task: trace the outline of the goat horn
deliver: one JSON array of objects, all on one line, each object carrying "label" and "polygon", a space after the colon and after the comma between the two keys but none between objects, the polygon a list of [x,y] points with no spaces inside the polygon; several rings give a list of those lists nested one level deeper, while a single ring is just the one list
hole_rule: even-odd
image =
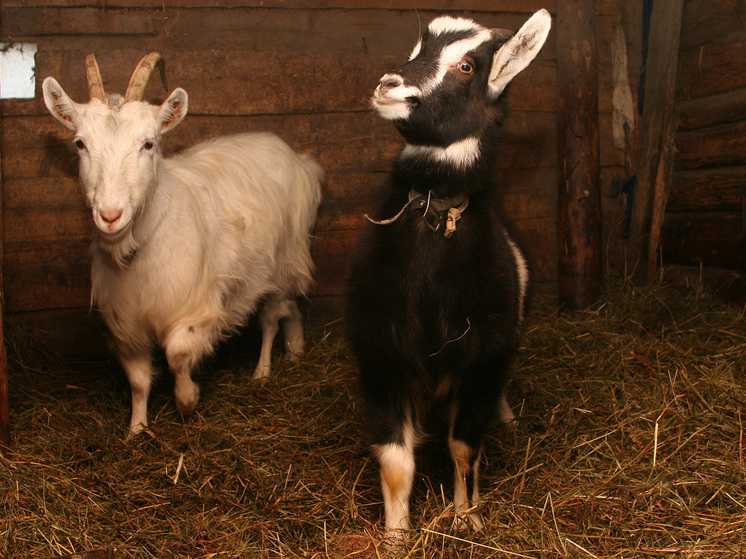
[{"label": "goat horn", "polygon": [[94,54],[90,53],[86,58],[85,64],[86,68],[86,74],[89,88],[89,92],[91,100],[96,99],[106,102],[107,100],[102,80],[97,62]]},{"label": "goat horn", "polygon": [[160,69],[162,82],[167,91],[167,86],[165,76],[165,63],[160,54],[155,51],[142,58],[131,77],[124,98],[124,102],[137,101],[141,101],[143,97],[145,89],[152,73],[157,65]]}]

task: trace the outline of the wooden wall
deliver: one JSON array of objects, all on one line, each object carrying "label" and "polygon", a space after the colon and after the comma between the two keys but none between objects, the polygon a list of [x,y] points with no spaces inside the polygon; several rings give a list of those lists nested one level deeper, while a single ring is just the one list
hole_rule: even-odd
[{"label": "wooden wall", "polygon": [[689,0],[684,5],[681,35],[677,107],[679,113],[675,165],[664,224],[662,246],[664,259],[670,262],[697,263],[746,271],[746,5],[741,1]]},{"label": "wooden wall", "polygon": [[[315,233],[314,254],[318,270],[309,310],[313,324],[322,325],[339,318],[346,257],[363,222],[362,214],[372,208],[401,141],[393,127],[370,112],[368,99],[381,75],[406,60],[423,26],[442,12],[470,17],[485,25],[516,29],[536,10],[544,6],[554,13],[554,0],[414,0],[404,3],[387,0],[143,0],[95,0],[82,7],[72,0],[4,0],[0,14],[0,35],[3,42],[37,42],[37,91],[44,76],[55,76],[74,100],[87,101],[83,62],[88,52],[96,53],[107,92],[123,92],[131,72],[142,55],[155,49],[165,56],[169,88],[184,87],[190,95],[189,116],[163,140],[168,154],[206,137],[250,130],[274,130],[296,149],[315,154],[327,172],[324,199]],[[71,135],[48,114],[39,93],[35,100],[2,100],[2,134],[3,270],[6,311],[20,317],[34,317],[61,337],[69,332],[69,323],[86,314],[89,303],[88,250],[91,222],[78,187],[76,157],[70,145]],[[540,290],[554,290],[557,280],[557,141],[555,41],[554,30],[537,60],[513,84],[510,93],[512,110],[498,167],[507,205],[531,244]],[[612,112],[611,37],[615,23],[625,20],[633,89],[640,66],[640,0],[597,0],[596,16],[600,74],[599,99],[607,272],[619,272],[620,232],[624,204],[612,187],[613,179],[626,176],[626,155],[611,143]],[[166,96],[157,79],[151,81],[145,97],[160,103]],[[100,325],[91,325],[93,338]]]}]

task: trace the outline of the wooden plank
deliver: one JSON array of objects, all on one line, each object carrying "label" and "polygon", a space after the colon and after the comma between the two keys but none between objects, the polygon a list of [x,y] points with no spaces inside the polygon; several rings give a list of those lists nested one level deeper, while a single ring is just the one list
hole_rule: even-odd
[{"label": "wooden plank", "polygon": [[[9,401],[8,384],[7,355],[4,340],[4,318],[6,311],[6,305],[4,301],[4,286],[5,280],[2,267],[4,262],[3,245],[2,239],[0,239],[0,452],[3,452],[4,448],[9,446],[11,438],[10,433]],[[0,173],[0,231],[4,230],[3,202],[4,180]],[[2,151],[0,151],[0,169],[2,169]],[[0,118],[0,137],[2,134],[2,118]]]},{"label": "wooden plank", "polygon": [[660,230],[664,212],[666,193],[669,187],[674,154],[673,143],[676,122],[674,108],[681,16],[683,0],[654,3],[651,17],[650,40],[647,63],[647,78],[643,112],[639,136],[639,156],[629,241],[628,270],[634,273],[635,282],[646,284],[654,279],[657,268]]},{"label": "wooden plank", "polygon": [[519,111],[511,111],[502,134],[502,141],[497,163],[499,168],[514,168],[557,167],[558,163],[557,154],[557,118],[556,113],[546,113]]},{"label": "wooden plank", "polygon": [[674,172],[673,179],[666,209],[669,212],[720,210],[737,211],[742,207],[741,187],[746,184],[746,165],[736,167],[727,167],[707,168],[692,170],[679,170]]},{"label": "wooden plank", "polygon": [[[275,132],[297,150],[310,153],[317,157],[328,172],[338,171],[373,172],[388,171],[391,160],[402,147],[402,141],[392,125],[367,113],[321,114],[255,117],[225,117],[217,119],[211,117],[187,116],[177,129],[163,138],[165,154],[175,153],[200,141],[215,136],[254,131],[268,131]],[[4,118],[5,125],[0,145],[4,153],[9,155],[2,173],[8,178],[30,178],[40,176],[77,176],[77,157],[71,147],[72,134],[50,116]],[[534,134],[547,125],[539,118],[539,123],[524,126],[525,133]]]},{"label": "wooden plank", "polygon": [[[375,56],[359,53],[272,53],[252,51],[231,52],[212,49],[207,51],[178,50],[161,52],[165,58],[168,83],[171,88],[182,87],[189,95],[189,111],[191,115],[272,115],[302,113],[369,111],[371,93],[381,76],[404,61],[406,56],[382,55]],[[532,65],[523,77],[511,85],[512,110],[553,111],[556,105],[556,74],[554,62],[540,61]],[[46,76],[54,76],[71,97],[78,102],[87,102],[88,94],[84,71],[84,61],[88,52],[80,50],[62,52],[41,50],[36,57],[36,70],[39,78],[38,88]],[[107,93],[123,93],[132,71],[144,53],[144,49],[112,50],[95,50]],[[46,113],[40,89],[36,100],[3,102],[4,115],[40,115]],[[158,79],[151,79],[144,98],[160,104],[167,95]]]},{"label": "wooden plank", "polygon": [[497,183],[506,211],[513,219],[520,220],[539,218],[556,218],[558,210],[558,199],[557,195],[558,183],[558,172],[556,167],[525,167],[519,168],[500,169],[497,173]]},{"label": "wooden plank", "polygon": [[89,249],[90,241],[86,239],[73,239],[42,244],[7,244],[4,248],[3,272],[5,281],[5,308],[8,313],[30,310],[87,306],[90,301],[90,268]]},{"label": "wooden plank", "polygon": [[718,166],[730,166],[746,164],[746,119],[735,122],[712,126],[678,133],[675,138],[676,150],[675,158],[677,166],[689,169]]},{"label": "wooden plank", "polygon": [[743,29],[743,5],[738,2],[727,0],[687,0],[684,5],[682,17],[681,47],[686,50],[701,46]]},{"label": "wooden plank", "polygon": [[528,248],[528,256],[535,284],[546,283],[557,283],[559,274],[558,235],[558,221],[556,216],[548,216],[550,217],[516,220],[517,227],[524,237]]},{"label": "wooden plank", "polygon": [[679,83],[679,98],[683,100],[693,98],[700,98],[723,93],[733,90],[746,87],[746,31],[742,31],[691,49],[681,51],[681,57]]},{"label": "wooden plank", "polygon": [[599,179],[600,158],[598,108],[598,64],[595,41],[594,4],[592,0],[568,0],[558,5],[557,16],[558,129],[559,191],[558,232],[559,260],[559,300],[570,309],[583,309],[594,303],[600,294],[601,286],[601,221]]},{"label": "wooden plank", "polygon": [[[412,0],[404,6],[397,0],[314,0],[313,7],[319,9],[341,8],[346,9],[362,9],[366,8],[398,10],[434,10],[456,11],[467,9],[476,11],[519,12],[532,13],[542,8],[554,13],[555,0]],[[226,8],[259,7],[265,8],[308,9],[309,0],[113,0],[90,0],[86,4],[106,8],[155,8],[162,9],[215,7]],[[4,0],[5,7],[74,7],[79,5],[79,0]],[[604,0],[603,4],[609,4],[612,0]]]},{"label": "wooden plank", "polygon": [[54,208],[63,211],[75,210],[88,213],[77,174],[73,176],[19,178],[6,178],[3,194],[3,202],[5,210],[17,210],[43,208],[49,209]]},{"label": "wooden plank", "polygon": [[3,35],[36,36],[53,35],[57,36],[78,35],[122,35],[131,36],[155,34],[156,29],[152,16],[145,14],[139,14],[130,12],[121,13],[111,10],[102,10],[94,8],[76,8],[70,7],[63,10],[56,8],[26,9],[2,9],[2,31]]},{"label": "wooden plank", "polygon": [[[217,48],[228,51],[257,51],[273,53],[304,53],[394,55],[405,61],[418,38],[421,27],[443,13],[439,10],[429,10],[333,9],[305,9],[291,10],[251,7],[179,10],[171,14],[160,6],[136,12],[152,16],[156,26],[153,36],[138,36],[138,44],[144,51],[157,50],[163,52],[186,50],[206,52]],[[471,17],[486,27],[499,27],[517,30],[526,21],[527,13],[461,10],[448,12],[452,15]],[[132,49],[132,37],[125,35],[83,35],[75,37],[75,48],[85,48],[88,52],[102,50]],[[6,37],[17,19],[32,22],[42,17],[52,18],[50,9],[34,8],[15,8],[1,12],[0,31]],[[64,51],[71,48],[71,36],[53,35],[36,35],[30,26],[24,35],[13,34],[13,40],[39,38],[40,53],[46,50]],[[539,60],[552,60],[555,53],[551,37],[539,56]],[[70,8],[57,8],[57,18],[65,18]],[[120,14],[128,14],[133,10],[120,10]]]},{"label": "wooden plank", "polygon": [[742,233],[742,212],[689,212],[685,213],[670,213],[666,215],[662,232],[662,252],[664,261],[673,263],[690,264],[702,263],[707,266],[714,266],[740,270],[746,270],[746,240]]},{"label": "wooden plank", "polygon": [[[253,131],[269,131],[277,133],[295,149],[313,154],[328,172],[384,172],[390,169],[391,161],[404,144],[392,125],[370,113],[347,113],[323,114],[251,117],[224,117],[219,119],[189,115],[177,130],[164,137],[163,141],[165,154],[174,153],[210,137]],[[50,115],[35,117],[4,117],[5,124],[0,144],[3,153],[8,154],[3,171],[5,178],[27,178],[77,175],[77,159],[70,142],[73,136]],[[514,111],[509,117],[498,162],[499,168],[520,167],[556,167],[556,118],[554,114]]]},{"label": "wooden plank", "polygon": [[746,115],[746,88],[742,88],[723,93],[702,98],[690,99],[677,103],[678,119],[678,132],[714,125],[721,124],[743,120]]}]

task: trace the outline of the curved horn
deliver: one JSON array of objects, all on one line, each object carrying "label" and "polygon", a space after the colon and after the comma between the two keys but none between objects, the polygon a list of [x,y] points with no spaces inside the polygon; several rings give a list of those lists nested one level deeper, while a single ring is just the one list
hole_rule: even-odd
[{"label": "curved horn", "polygon": [[94,54],[90,53],[86,58],[85,64],[86,68],[86,74],[89,88],[90,100],[97,99],[106,103],[107,100],[102,80],[97,62]]},{"label": "curved horn", "polygon": [[160,67],[161,75],[164,86],[167,90],[165,79],[165,71],[164,62],[160,54],[155,51],[142,58],[131,77],[124,98],[124,102],[137,101],[141,101],[147,84],[153,71],[157,65]]}]

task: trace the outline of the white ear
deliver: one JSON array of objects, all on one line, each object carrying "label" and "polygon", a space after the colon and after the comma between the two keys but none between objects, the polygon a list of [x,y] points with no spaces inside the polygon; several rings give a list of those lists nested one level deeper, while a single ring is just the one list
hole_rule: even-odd
[{"label": "white ear", "polygon": [[44,80],[42,87],[43,95],[46,106],[51,114],[61,122],[66,127],[74,131],[78,130],[79,114],[78,104],[71,100],[57,81],[53,77],[49,77]]},{"label": "white ear", "polygon": [[548,35],[551,25],[551,16],[547,10],[542,9],[537,12],[495,53],[489,78],[488,86],[491,94],[495,97],[499,96],[514,77],[528,66],[540,51]]},{"label": "white ear", "polygon": [[188,104],[188,96],[185,90],[181,88],[176,88],[171,94],[163,103],[159,109],[157,118],[160,125],[160,132],[164,133],[176,126],[187,114]]}]

